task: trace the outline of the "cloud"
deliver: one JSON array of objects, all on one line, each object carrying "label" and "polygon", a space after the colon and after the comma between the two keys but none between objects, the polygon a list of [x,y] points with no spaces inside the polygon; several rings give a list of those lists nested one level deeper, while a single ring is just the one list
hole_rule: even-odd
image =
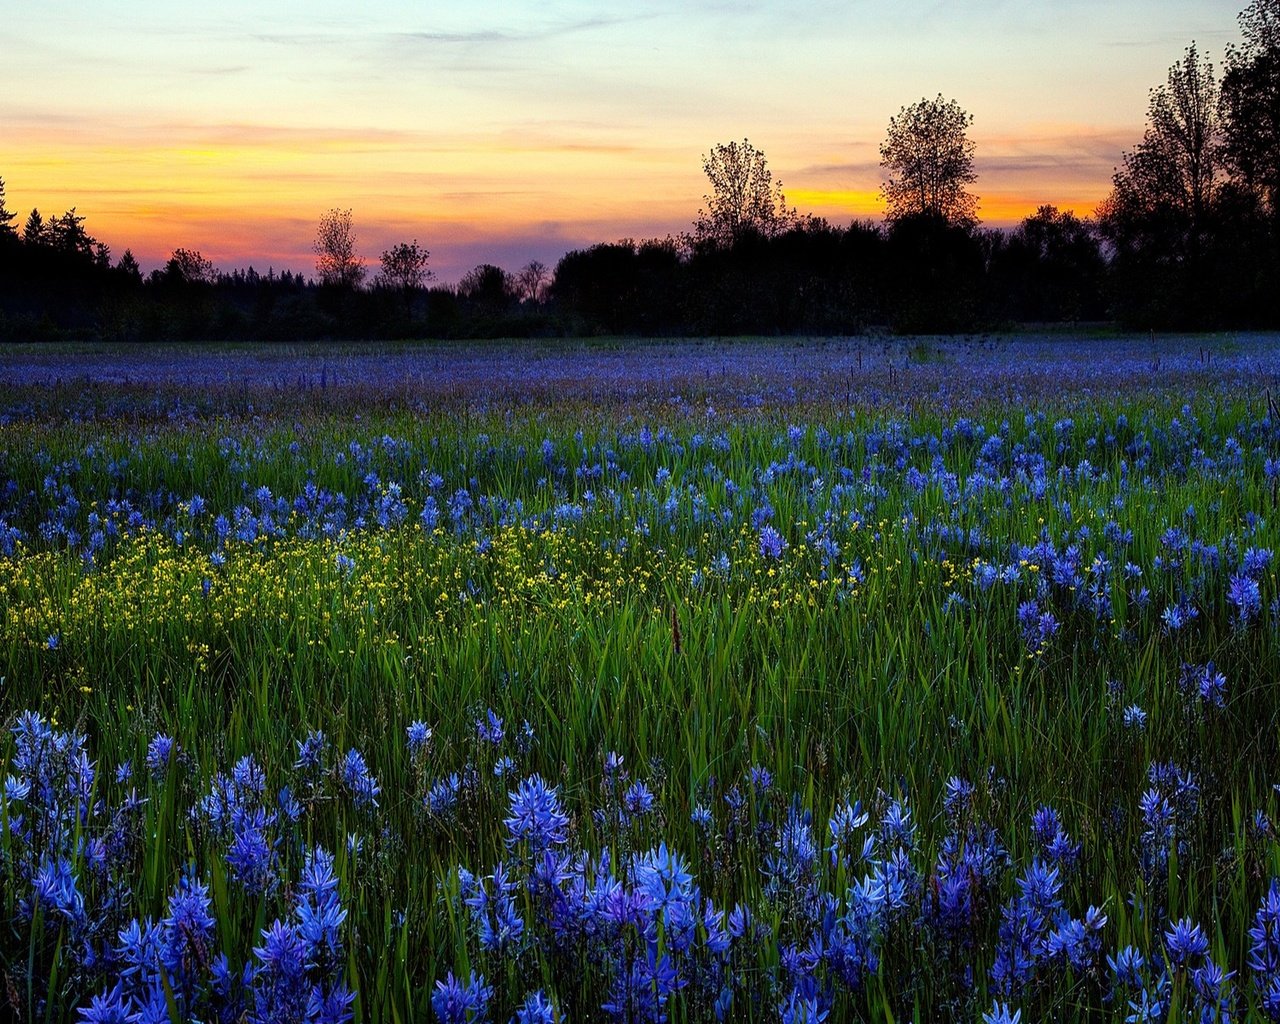
[{"label": "cloud", "polygon": [[634,15],[625,17],[593,17],[531,27],[521,30],[494,28],[459,31],[424,31],[389,33],[384,36],[385,41],[394,44],[486,45],[545,41],[646,20],[646,16]]}]

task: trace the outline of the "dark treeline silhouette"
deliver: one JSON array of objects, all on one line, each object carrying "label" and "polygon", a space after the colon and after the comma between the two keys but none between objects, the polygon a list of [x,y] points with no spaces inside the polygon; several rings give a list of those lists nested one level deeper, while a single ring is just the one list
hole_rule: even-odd
[{"label": "dark treeline silhouette", "polygon": [[922,99],[891,117],[881,150],[885,220],[839,226],[791,209],[762,152],[746,139],[715,146],[702,162],[710,188],[690,232],[671,238],[604,243],[567,253],[552,271],[535,260],[515,274],[484,263],[452,287],[433,284],[428,250],[413,239],[384,250],[373,274],[361,259],[350,209],[324,213],[315,239],[316,277],[251,268],[221,274],[196,250],[176,248],[165,265],[145,276],[128,249],[115,261],[74,209],[47,219],[34,209],[23,223],[8,207],[0,178],[0,339],[308,339],[626,334],[849,333],[880,325],[900,332],[949,332],[1027,324],[1113,321],[1134,329],[1280,328],[1280,0],[1255,0],[1239,17],[1241,40],[1227,48],[1221,77],[1193,43],[1150,96],[1145,134],[1114,171],[1111,193],[1090,218],[1046,204],[1012,230],[985,229],[979,222],[970,116],[952,99]]}]

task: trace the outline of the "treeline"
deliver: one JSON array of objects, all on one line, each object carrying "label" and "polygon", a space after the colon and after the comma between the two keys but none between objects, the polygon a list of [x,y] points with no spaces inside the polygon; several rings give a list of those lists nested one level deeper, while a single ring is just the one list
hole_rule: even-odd
[{"label": "treeline", "polygon": [[1134,150],[1122,154],[1107,200],[1089,217],[1046,205],[1009,232],[984,228],[978,223],[971,118],[954,100],[922,99],[891,118],[881,152],[885,220],[837,226],[791,209],[762,152],[746,140],[717,145],[702,161],[710,188],[691,230],[674,238],[606,243],[565,254],[553,271],[534,261],[515,274],[491,265],[478,266],[453,287],[431,285],[428,251],[415,240],[390,247],[371,276],[359,253],[349,209],[323,215],[314,244],[317,277],[250,269],[220,274],[196,251],[176,248],[165,266],[144,277],[130,251],[113,261],[108,248],[90,235],[74,209],[45,221],[34,209],[19,231],[0,182],[0,339],[93,338],[114,340],[465,337],[610,334],[849,333],[880,325],[903,333],[960,331],[1025,324],[1109,321],[1140,329],[1280,328],[1280,0],[1256,0],[1240,15],[1241,41],[1227,48],[1221,78],[1192,44],[1150,96],[1146,132]]},{"label": "treeline", "polygon": [[0,338],[7,340],[91,339],[133,341],[176,339],[311,340],[329,338],[481,337],[616,334],[852,333],[879,325],[904,333],[961,331],[1029,323],[1118,322],[1131,329],[1280,327],[1280,264],[1273,225],[1252,212],[1201,249],[1201,272],[1134,247],[1111,253],[1099,224],[1046,206],[1012,231],[974,230],[926,215],[899,218],[885,225],[859,221],[843,227],[808,218],[772,236],[748,231],[724,247],[674,239],[606,243],[565,254],[543,285],[531,291],[516,276],[493,266],[478,267],[457,286],[340,287],[284,271],[191,274],[180,253],[145,278],[128,251],[114,264],[101,246],[73,250],[0,235]]},{"label": "treeline", "polygon": [[336,285],[288,271],[246,269],[219,273],[197,251],[177,250],[163,267],[144,276],[128,249],[116,262],[101,242],[75,249],[50,241],[34,242],[21,234],[0,232],[0,341],[85,340],[126,341],[193,340],[304,340],[488,336],[549,334],[558,330],[546,302],[522,300],[511,276],[496,267],[478,268],[457,287],[393,286],[377,282],[367,287]]}]

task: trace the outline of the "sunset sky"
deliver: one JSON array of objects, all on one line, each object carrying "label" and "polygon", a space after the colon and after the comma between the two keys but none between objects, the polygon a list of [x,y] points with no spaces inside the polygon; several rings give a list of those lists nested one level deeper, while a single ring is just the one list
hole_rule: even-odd
[{"label": "sunset sky", "polygon": [[199,249],[222,269],[249,265],[314,271],[310,247],[321,212],[351,207],[362,254],[370,261],[396,241],[416,238],[429,249],[438,279],[449,282],[480,261],[515,269],[533,257],[552,265],[565,250],[598,241],[662,235],[689,227],[706,189],[700,158],[717,142],[747,137],[765,152],[792,205],[840,223],[880,215],[878,149],[889,118],[904,104],[941,92],[973,113],[981,216],[990,226],[1012,223],[1045,201],[1088,214],[1107,191],[1112,168],[1141,135],[1148,93],[1193,38],[1216,65],[1236,30],[1237,4],[1202,0],[1029,0],[954,2],[863,0],[637,0],[618,6],[574,0],[375,3],[368,14],[349,2],[298,3],[0,0],[6,42],[0,68],[0,169],[13,211],[58,214],[73,204],[117,257],[127,245],[150,268],[179,246]]}]

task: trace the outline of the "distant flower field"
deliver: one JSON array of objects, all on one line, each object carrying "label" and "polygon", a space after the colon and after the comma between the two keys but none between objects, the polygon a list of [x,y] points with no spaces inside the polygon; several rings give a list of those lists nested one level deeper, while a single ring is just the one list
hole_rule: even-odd
[{"label": "distant flower field", "polygon": [[0,1014],[26,1021],[991,1021],[1280,1021],[1280,583],[1279,339],[1245,338],[935,342],[753,341],[381,349],[11,350],[0,365]]}]

